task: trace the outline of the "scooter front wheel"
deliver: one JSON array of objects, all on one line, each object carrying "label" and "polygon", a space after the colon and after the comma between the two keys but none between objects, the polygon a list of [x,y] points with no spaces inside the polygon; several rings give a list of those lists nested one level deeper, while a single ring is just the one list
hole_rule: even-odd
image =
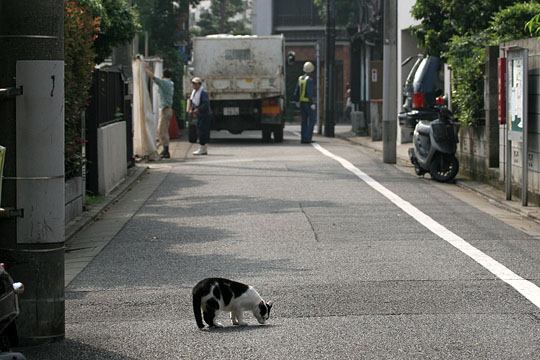
[{"label": "scooter front wheel", "polygon": [[447,182],[453,179],[457,174],[459,170],[459,163],[457,158],[452,154],[447,154],[437,153],[434,157],[431,164],[430,170],[430,174],[433,179],[440,182]]}]

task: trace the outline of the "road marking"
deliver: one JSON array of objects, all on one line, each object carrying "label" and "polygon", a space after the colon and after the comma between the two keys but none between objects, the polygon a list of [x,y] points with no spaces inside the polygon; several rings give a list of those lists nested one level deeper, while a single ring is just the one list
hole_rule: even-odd
[{"label": "road marking", "polygon": [[497,277],[512,287],[540,309],[540,287],[516,274],[502,264],[473,246],[421,211],[410,203],[406,201],[382,185],[365,173],[356,167],[349,161],[332,153],[316,143],[312,143],[313,147],[326,156],[338,162],[346,169],[354,174],[375,190],[384,196],[397,206],[412,217],[422,225],[435,234],[474,260]]}]

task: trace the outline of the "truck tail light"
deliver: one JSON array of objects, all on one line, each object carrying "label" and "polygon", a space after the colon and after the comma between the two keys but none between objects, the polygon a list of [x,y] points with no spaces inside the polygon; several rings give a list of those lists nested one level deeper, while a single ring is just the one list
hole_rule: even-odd
[{"label": "truck tail light", "polygon": [[262,101],[261,108],[261,112],[263,116],[277,116],[281,114],[281,108],[280,103],[278,99],[272,98],[270,99],[266,99]]},{"label": "truck tail light", "polygon": [[425,107],[425,97],[424,93],[418,92],[419,93],[414,93],[412,99],[412,108],[415,109],[420,109]]}]

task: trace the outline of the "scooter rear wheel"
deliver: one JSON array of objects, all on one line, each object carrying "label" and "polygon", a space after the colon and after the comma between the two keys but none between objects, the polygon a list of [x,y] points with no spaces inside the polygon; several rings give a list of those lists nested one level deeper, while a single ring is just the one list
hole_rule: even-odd
[{"label": "scooter rear wheel", "polygon": [[438,153],[434,157],[431,164],[430,173],[431,177],[435,180],[441,182],[447,182],[452,180],[457,174],[459,170],[459,162],[455,155]]}]

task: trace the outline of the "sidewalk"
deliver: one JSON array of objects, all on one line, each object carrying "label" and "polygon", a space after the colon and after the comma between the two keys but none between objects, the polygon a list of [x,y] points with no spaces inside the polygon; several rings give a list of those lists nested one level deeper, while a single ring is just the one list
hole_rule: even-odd
[{"label": "sidewalk", "polygon": [[[540,223],[540,207],[532,206],[525,207],[521,205],[521,200],[517,198],[509,201],[507,200],[504,192],[489,185],[481,182],[475,181],[462,177],[458,176],[456,180],[456,185],[477,193],[487,199],[496,206],[528,218]],[[357,136],[350,131],[335,133],[336,137],[346,140],[354,144],[360,145],[371,149],[382,154],[383,150],[383,145],[382,141],[372,141],[370,137],[366,136]],[[397,164],[403,166],[412,167],[408,154],[408,149],[413,145],[409,143],[407,144],[397,144],[396,149],[396,156]]]},{"label": "sidewalk", "polygon": [[[81,215],[66,225],[65,238],[65,283],[66,287],[110,241],[123,227],[151,194],[167,174],[172,162],[185,161],[193,145],[182,138],[170,141],[171,159],[152,162],[142,162],[129,169],[126,180],[109,194],[103,197],[98,204],[87,206],[87,210]],[[147,175],[150,168],[159,170],[163,169],[159,175],[147,181],[134,193],[129,193],[133,186],[140,182]],[[116,205],[114,209],[110,208],[112,204]]]}]

